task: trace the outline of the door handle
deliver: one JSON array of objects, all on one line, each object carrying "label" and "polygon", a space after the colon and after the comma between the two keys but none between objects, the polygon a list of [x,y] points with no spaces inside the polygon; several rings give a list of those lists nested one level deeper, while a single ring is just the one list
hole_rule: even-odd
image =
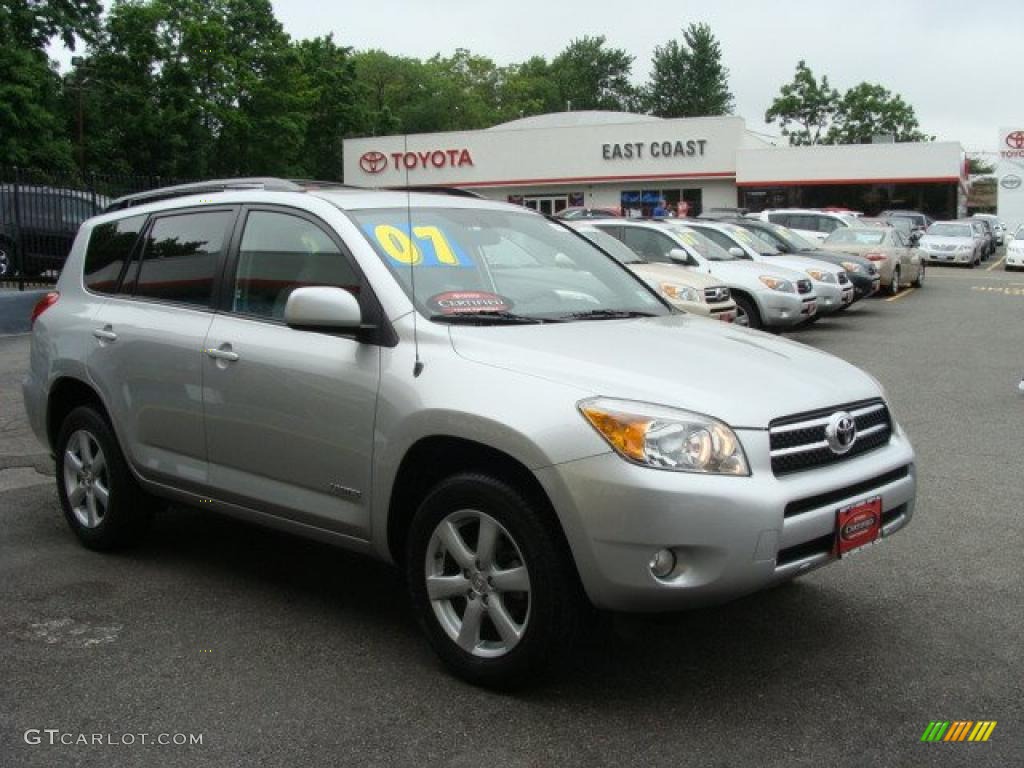
[{"label": "door handle", "polygon": [[208,356],[214,359],[229,362],[234,362],[239,360],[240,356],[231,350],[230,345],[226,344],[218,348],[208,348],[205,350]]},{"label": "door handle", "polygon": [[117,340],[117,334],[110,329],[110,325],[101,329],[93,329],[93,336],[102,341],[113,342]]}]

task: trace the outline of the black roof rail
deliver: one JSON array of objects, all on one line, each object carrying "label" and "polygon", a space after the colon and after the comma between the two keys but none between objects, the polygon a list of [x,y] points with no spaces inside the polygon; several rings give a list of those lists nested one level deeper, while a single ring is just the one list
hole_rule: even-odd
[{"label": "black roof rail", "polygon": [[382,188],[392,191],[403,191],[432,194],[437,194],[478,199],[486,199],[481,195],[473,191],[455,187],[435,186],[390,186]]},{"label": "black roof rail", "polygon": [[107,206],[105,212],[116,211],[158,201],[193,195],[244,189],[260,189],[270,191],[303,191],[307,188],[298,183],[284,179],[269,177],[253,177],[249,178],[223,179],[210,180],[154,189],[145,192],[124,196],[116,199]]}]

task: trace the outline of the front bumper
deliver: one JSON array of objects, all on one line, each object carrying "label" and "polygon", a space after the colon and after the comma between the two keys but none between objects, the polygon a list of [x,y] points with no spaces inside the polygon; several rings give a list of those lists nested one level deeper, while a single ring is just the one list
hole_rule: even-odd
[{"label": "front bumper", "polygon": [[1005,266],[1013,268],[1024,267],[1024,251],[1017,250],[1011,251],[1008,250],[1006,254]]},{"label": "front bumper", "polygon": [[974,260],[974,253],[970,251],[964,252],[921,251],[924,257],[928,263],[971,264]]},{"label": "front bumper", "polygon": [[776,291],[764,291],[759,294],[758,307],[765,325],[773,327],[791,327],[805,322],[816,315],[818,306],[817,295],[813,292],[805,294],[787,293]]},{"label": "front bumper", "polygon": [[818,298],[818,314],[830,314],[836,312],[852,303],[854,299],[854,288],[848,283],[844,285],[814,282],[814,290]]},{"label": "front bumper", "polygon": [[[886,446],[832,465],[775,478],[770,468],[767,431],[742,430],[740,434],[753,474],[747,478],[708,476],[657,470],[630,464],[612,452],[535,471],[559,515],[587,593],[597,607],[628,611],[665,611],[723,602],[776,584],[836,560],[832,551],[837,509],[879,495],[883,504],[883,539],[904,527],[913,516],[916,488],[913,448],[899,429]],[[667,579],[655,578],[648,567],[654,553],[669,547],[677,557],[678,567]]]}]

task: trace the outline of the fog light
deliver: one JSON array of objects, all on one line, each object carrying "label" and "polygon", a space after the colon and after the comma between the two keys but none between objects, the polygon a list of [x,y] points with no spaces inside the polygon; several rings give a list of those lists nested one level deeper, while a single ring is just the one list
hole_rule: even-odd
[{"label": "fog light", "polygon": [[676,564],[676,559],[674,553],[668,549],[663,549],[655,554],[649,564],[649,567],[652,573],[656,578],[663,579],[670,575],[675,568]]}]

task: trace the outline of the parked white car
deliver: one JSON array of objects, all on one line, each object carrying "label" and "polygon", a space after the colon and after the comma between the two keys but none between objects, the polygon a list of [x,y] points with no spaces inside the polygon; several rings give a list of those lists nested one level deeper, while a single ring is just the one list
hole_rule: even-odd
[{"label": "parked white car", "polygon": [[829,314],[847,307],[854,302],[855,293],[853,285],[844,269],[831,263],[794,254],[784,254],[772,244],[755,233],[734,224],[723,222],[694,221],[691,226],[737,258],[788,268],[802,273],[811,279],[818,301],[818,314]]},{"label": "parked white car", "polygon": [[957,221],[940,221],[931,225],[918,243],[918,247],[928,262],[958,264],[973,267],[981,263],[983,243],[971,222]]},{"label": "parked white car", "polygon": [[1024,269],[1024,228],[1019,228],[1012,240],[1009,241],[1006,252],[1005,267],[1006,271],[1012,271],[1018,269]]},{"label": "parked white car", "polygon": [[857,216],[852,213],[827,211],[812,209],[768,209],[757,214],[757,218],[784,226],[807,238],[811,238],[819,242],[823,241],[831,232],[841,227],[855,226],[857,222]]},{"label": "parked white car", "polygon": [[732,300],[730,289],[717,278],[687,269],[680,265],[648,262],[618,239],[594,226],[587,220],[567,224],[610,255],[646,282],[673,306],[686,312],[732,323],[736,318],[736,303]]},{"label": "parked white car", "polygon": [[592,223],[597,227],[621,240],[646,260],[660,263],[681,265],[712,275],[729,287],[737,307],[736,323],[754,328],[783,329],[804,323],[816,316],[818,302],[810,278],[802,273],[779,266],[755,263],[736,258],[690,226],[677,221],[643,222],[605,220]]}]

